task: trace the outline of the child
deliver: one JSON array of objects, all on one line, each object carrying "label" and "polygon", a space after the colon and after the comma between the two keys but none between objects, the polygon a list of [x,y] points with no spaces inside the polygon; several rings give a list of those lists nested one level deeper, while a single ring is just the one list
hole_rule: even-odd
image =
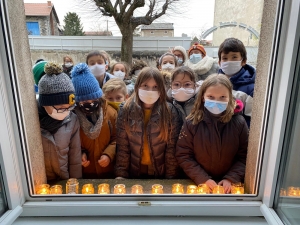
[{"label": "child", "polygon": [[128,97],[127,90],[125,83],[122,80],[118,79],[111,79],[106,83],[104,84],[103,89],[102,88],[104,94],[103,95],[104,99],[106,99],[109,105],[110,105],[118,111],[121,103],[125,101]]},{"label": "child", "polygon": [[203,46],[197,43],[194,43],[188,51],[188,55],[189,59],[185,63],[185,65],[189,67],[197,74],[198,78],[197,80],[204,80],[210,75],[218,72],[219,68],[217,61],[211,57],[207,56],[205,50]]},{"label": "child", "polygon": [[217,184],[223,186],[226,194],[231,192],[231,183],[236,182],[242,182],[244,178],[247,152],[248,138],[248,128],[244,118],[240,115],[234,115],[235,101],[232,95],[232,86],[229,80],[225,75],[217,74],[208,77],[203,83],[198,94],[194,107],[184,123],[177,143],[176,156],[179,164],[186,174],[191,179],[198,185],[203,183],[207,184],[211,191]]},{"label": "child", "polygon": [[41,78],[45,75],[44,68],[47,62],[43,59],[38,59],[35,63],[35,64],[32,69],[32,71],[34,78],[35,86],[36,98],[38,98],[38,84]]},{"label": "child", "polygon": [[134,85],[138,76],[140,72],[143,68],[148,66],[146,62],[142,60],[134,59],[132,62],[132,64],[130,74],[132,79],[131,80],[133,85]]},{"label": "child", "polygon": [[45,64],[45,75],[39,80],[38,85],[39,89],[38,108],[42,139],[47,180],[56,180],[82,177],[81,156],[81,151],[79,131],[79,123],[76,115],[71,111],[74,107],[75,101],[74,88],[70,79],[66,74],[62,73],[62,69],[60,65],[50,62]]},{"label": "child", "polygon": [[160,57],[160,58],[158,62],[159,64],[158,68],[160,69],[158,70],[168,70],[170,71],[176,68],[174,67],[177,67],[177,61],[176,56],[171,53],[166,53],[164,54]]},{"label": "child", "polygon": [[233,86],[233,94],[236,99],[240,99],[244,104],[244,108],[243,115],[249,127],[250,127],[254,87],[255,83],[256,71],[251,65],[246,64],[247,60],[247,53],[244,44],[239,40],[235,38],[228,38],[220,45],[218,53],[220,67],[221,67],[219,72],[227,75],[231,82]]},{"label": "child", "polygon": [[180,46],[176,46],[172,49],[172,53],[176,56],[178,64],[178,66],[180,66],[184,65],[184,64],[188,58],[187,56],[186,49],[184,47]]},{"label": "child", "polygon": [[136,81],[134,94],[130,97],[119,111],[117,123],[118,130],[117,133],[117,151],[115,173],[116,177],[131,178],[172,178],[176,177],[178,170],[178,166],[175,157],[175,148],[182,121],[176,110],[171,104],[166,102],[166,94],[162,77],[158,69],[154,68],[146,67],[141,71],[139,76]]},{"label": "child", "polygon": [[90,71],[87,65],[83,63],[80,63],[73,68],[72,73],[72,81],[74,85],[76,95],[75,99],[77,104],[75,111],[78,117],[80,124],[80,134],[81,144],[83,151],[82,157],[83,173],[83,177],[91,179],[100,178],[100,179],[113,178],[113,172],[116,144],[116,130],[115,126],[117,113],[111,106],[101,99],[102,93],[97,81]]},{"label": "child", "polygon": [[131,95],[134,89],[134,86],[131,81],[128,77],[129,73],[129,67],[127,63],[125,62],[117,62],[111,66],[111,71],[110,69],[111,74],[112,74],[117,78],[119,78],[125,82],[129,96]]},{"label": "child", "polygon": [[63,72],[69,76],[70,78],[71,74],[71,71],[73,67],[74,63],[73,59],[69,56],[68,55],[64,57],[63,58],[63,63],[62,68],[63,66]]},{"label": "child", "polygon": [[107,66],[107,67],[106,71],[110,71],[110,67],[111,61],[112,61],[110,56],[106,51],[102,50],[99,51],[99,52],[104,55],[105,59],[105,63]]},{"label": "child", "polygon": [[90,69],[92,73],[96,78],[99,83],[100,87],[102,88],[103,85],[110,79],[115,78],[114,76],[109,73],[106,72],[107,68],[108,70],[108,65],[106,64],[106,60],[104,55],[98,51],[94,51],[92,52],[91,52],[87,55],[86,62]]}]

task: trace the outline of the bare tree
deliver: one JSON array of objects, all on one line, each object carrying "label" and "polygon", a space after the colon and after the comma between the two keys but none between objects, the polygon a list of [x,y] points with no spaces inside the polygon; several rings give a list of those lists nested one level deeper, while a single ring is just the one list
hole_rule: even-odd
[{"label": "bare tree", "polygon": [[[155,20],[159,18],[167,13],[167,11],[175,11],[178,3],[184,0],[151,0],[147,1],[147,5],[145,0],[117,0],[113,1],[109,0],[93,0],[103,16],[113,17],[116,23],[119,28],[122,35],[121,58],[122,61],[125,61],[131,64],[132,60],[133,34],[136,28],[140,25],[149,25]],[[147,11],[143,16],[134,16],[134,12],[147,6]]]}]

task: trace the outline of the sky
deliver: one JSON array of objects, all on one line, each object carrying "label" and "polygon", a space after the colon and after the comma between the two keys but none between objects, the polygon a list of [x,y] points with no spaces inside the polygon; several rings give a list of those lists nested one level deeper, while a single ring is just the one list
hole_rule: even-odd
[{"label": "sky", "polygon": [[[215,0],[181,0],[185,4],[180,7],[178,7],[179,13],[175,13],[171,16],[164,16],[153,22],[160,22],[173,23],[174,27],[174,37],[181,37],[182,33],[184,33],[191,37],[198,35],[203,31],[213,26],[214,12],[214,8]],[[122,36],[113,18],[107,17],[101,17],[100,12],[93,9],[84,1],[80,0],[50,0],[54,5],[56,11],[58,15],[60,21],[60,25],[63,26],[64,24],[63,20],[65,15],[69,12],[76,12],[81,19],[82,24],[85,31],[93,31],[106,30],[108,25],[108,30],[112,31],[114,36]],[[24,0],[25,3],[46,3],[48,0]],[[141,8],[138,13],[144,14]]]}]

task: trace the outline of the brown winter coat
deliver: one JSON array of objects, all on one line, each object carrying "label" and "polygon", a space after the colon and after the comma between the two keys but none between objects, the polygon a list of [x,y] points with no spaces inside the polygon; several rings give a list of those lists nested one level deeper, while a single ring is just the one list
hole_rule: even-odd
[{"label": "brown winter coat", "polygon": [[183,126],[177,143],[176,156],[179,164],[187,175],[197,184],[205,183],[208,179],[212,179],[217,182],[223,179],[227,179],[232,182],[242,182],[244,178],[247,152],[248,138],[248,128],[244,118],[240,115],[234,115],[228,123],[219,122],[217,117],[211,116],[209,112],[205,110],[204,119],[196,125],[193,125],[191,120],[185,121]]},{"label": "brown winter coat", "polygon": [[[182,123],[182,121],[175,108],[168,102],[168,107],[171,113],[171,123],[169,129],[169,137],[167,142],[163,141],[159,138],[160,130],[159,123],[160,125],[159,105],[154,105],[150,119],[145,130],[144,127],[144,116],[143,109],[133,101],[129,107],[128,119],[124,117],[124,108],[120,108],[118,116],[117,128],[118,126],[117,135],[117,151],[115,173],[116,177],[133,178],[139,178],[140,175],[141,161],[143,150],[144,132],[147,132],[151,160],[155,173],[155,178],[175,178],[178,172],[178,165],[175,156],[175,150],[176,144]],[[129,132],[126,131],[125,126],[129,126]]]},{"label": "brown winter coat", "polygon": [[[95,139],[91,139],[85,135],[82,129],[80,129],[80,136],[82,149],[87,150],[88,152],[88,160],[90,161],[90,165],[87,167],[83,167],[83,178],[89,178],[93,179],[97,178],[101,179],[108,178],[114,178],[114,163],[116,148],[116,122],[117,114],[116,110],[109,105],[105,102],[103,109],[103,121],[101,130],[99,136]],[[111,159],[110,164],[106,167],[101,167],[98,162],[98,161],[102,155],[106,155]]]}]

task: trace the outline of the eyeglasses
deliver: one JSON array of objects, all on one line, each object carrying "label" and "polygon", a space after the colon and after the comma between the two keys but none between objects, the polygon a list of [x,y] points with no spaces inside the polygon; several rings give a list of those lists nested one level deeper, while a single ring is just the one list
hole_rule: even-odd
[{"label": "eyeglasses", "polygon": [[70,111],[74,109],[75,108],[75,104],[67,108],[60,108],[58,109],[53,106],[52,106],[57,112],[58,113],[62,113],[66,111]]},{"label": "eyeglasses", "polygon": [[173,82],[171,85],[172,89],[180,89],[181,87],[184,88],[194,88],[195,86],[196,85],[192,82],[187,82],[182,84],[179,82]]}]

